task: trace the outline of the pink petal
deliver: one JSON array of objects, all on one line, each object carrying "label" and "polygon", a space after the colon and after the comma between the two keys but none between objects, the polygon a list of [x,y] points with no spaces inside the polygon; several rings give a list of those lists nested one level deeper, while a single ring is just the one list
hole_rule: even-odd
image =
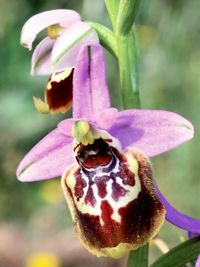
[{"label": "pink petal", "polygon": [[166,213],[166,220],[167,220],[174,225],[187,231],[195,232],[197,235],[197,233],[200,234],[200,220],[190,217],[179,212],[172,206],[170,204],[165,198],[159,190],[157,186],[156,187],[156,191],[157,189],[158,196],[163,205],[164,205],[167,212]]},{"label": "pink petal", "polygon": [[75,22],[81,20],[80,15],[76,12],[72,10],[62,9],[57,9],[59,10],[54,10],[43,12],[32,17],[25,23],[22,29],[21,38],[21,39],[20,43],[31,50],[32,48],[32,43],[36,37],[38,33],[47,27],[51,25],[58,24],[58,23],[62,26],[69,27]]},{"label": "pink petal", "polygon": [[188,232],[188,237],[191,239],[192,238],[200,235],[200,233],[189,231]]},{"label": "pink petal", "polygon": [[47,37],[41,41],[36,47],[32,56],[31,73],[32,76],[43,75],[50,75],[52,74],[51,61],[51,54],[52,48],[55,42],[55,40],[53,40],[49,37]]},{"label": "pink petal", "polygon": [[125,110],[118,113],[118,117],[116,121],[109,131],[110,134],[118,139],[121,143],[123,149],[130,147],[135,147],[142,150],[146,156],[151,157],[165,152],[172,149],[189,140],[193,137],[193,131],[194,133],[193,125],[187,120],[179,115],[172,112],[156,110]]},{"label": "pink petal", "polygon": [[75,161],[72,154],[73,148],[72,146],[73,138],[62,133],[61,133],[59,129],[56,129],[51,132],[45,137],[37,144],[36,144],[24,158],[21,162],[17,170],[17,176],[20,181],[35,181],[47,179],[56,177],[61,176],[65,169],[71,165],[75,163]]},{"label": "pink petal", "polygon": [[196,262],[195,267],[200,267],[200,253],[199,255]]},{"label": "pink petal", "polygon": [[103,110],[103,111],[97,114],[93,115],[92,120],[94,122],[102,129],[105,130],[107,130],[112,126],[116,119],[118,115],[118,110],[114,108],[110,108],[110,109]]},{"label": "pink petal", "polygon": [[[92,120],[92,116],[103,111],[105,109],[110,109],[110,101],[108,89],[106,79],[106,74],[104,56],[102,47],[96,43],[93,42],[82,45],[78,54],[74,71],[73,82],[73,117],[77,119],[84,118],[88,120]],[[89,58],[89,50],[90,52],[90,61]]]},{"label": "pink petal", "polygon": [[66,69],[73,68],[75,65],[76,58],[81,45],[87,42],[93,41],[98,43],[99,41],[98,36],[96,32],[90,24],[84,22],[78,21],[75,23],[70,27],[63,31],[63,32],[57,39],[52,51],[52,62],[53,70],[57,72],[62,71]]},{"label": "pink petal", "polygon": [[[58,125],[59,130],[65,134],[71,136],[71,133],[74,122],[78,120],[75,119],[66,119],[68,120],[61,121]],[[80,119],[81,121],[81,118]]]}]

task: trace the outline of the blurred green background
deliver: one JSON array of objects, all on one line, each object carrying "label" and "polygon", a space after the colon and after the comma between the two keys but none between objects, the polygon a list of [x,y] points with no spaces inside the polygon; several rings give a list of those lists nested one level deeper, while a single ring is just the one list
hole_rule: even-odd
[{"label": "blurred green background", "polygon": [[[89,266],[125,266],[127,256],[120,260],[114,260],[96,257],[89,254],[79,243],[73,231],[73,227],[68,208],[61,191],[59,178],[45,181],[29,183],[22,183],[18,181],[15,175],[16,168],[23,157],[35,144],[51,130],[55,128],[59,121],[71,116],[71,111],[64,115],[41,115],[34,108],[32,96],[43,98],[43,89],[48,77],[30,77],[31,52],[19,45],[21,28],[27,19],[37,13],[47,10],[62,8],[73,9],[80,13],[83,20],[89,20],[101,23],[110,28],[111,24],[103,0],[0,0],[0,267],[40,267]],[[183,0],[152,0],[142,1],[136,21],[140,38],[141,49],[140,90],[142,109],[161,109],[175,112],[183,116],[192,122],[195,128],[195,135],[192,140],[169,152],[151,159],[153,163],[155,179],[160,189],[171,204],[181,212],[200,220],[199,196],[200,188],[199,174],[200,170],[199,158],[200,154],[200,119],[199,115],[200,103],[200,0],[189,1]],[[122,110],[119,88],[119,76],[118,67],[114,59],[105,51],[107,70],[107,77],[111,98],[112,106]],[[161,237],[172,247],[187,238],[187,233],[173,226],[166,222],[160,232]],[[155,245],[151,244],[150,249],[150,263],[162,254]],[[46,32],[42,32],[34,43],[34,47],[44,36]]]}]

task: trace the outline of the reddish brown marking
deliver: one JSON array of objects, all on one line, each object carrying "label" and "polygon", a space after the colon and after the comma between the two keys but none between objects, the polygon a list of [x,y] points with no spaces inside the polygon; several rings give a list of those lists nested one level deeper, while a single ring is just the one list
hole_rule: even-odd
[{"label": "reddish brown marking", "polygon": [[92,168],[96,167],[100,165],[106,165],[110,162],[112,158],[112,154],[109,145],[101,138],[97,139],[96,139],[93,144],[88,144],[87,146],[81,145],[77,153],[78,158],[81,164],[86,168]]},{"label": "reddish brown marking", "polygon": [[93,190],[91,186],[89,186],[86,196],[84,200],[85,204],[86,204],[90,203],[92,207],[95,207],[96,202],[96,198],[95,198]]},{"label": "reddish brown marking", "polygon": [[113,140],[111,139],[103,139],[107,142],[113,142]]},{"label": "reddish brown marking", "polygon": [[78,202],[80,198],[83,197],[84,192],[83,188],[84,189],[86,186],[87,185],[85,180],[81,177],[80,170],[78,170],[74,175],[74,177],[76,181],[74,188],[74,193],[77,198],[77,200]]},{"label": "reddish brown marking", "polygon": [[124,207],[119,209],[119,214],[121,217],[121,223],[114,221],[111,217],[113,213],[113,210],[107,200],[102,201],[101,207],[102,213],[101,217],[104,223],[103,227],[100,222],[100,217],[88,214],[83,214],[77,210],[77,213],[84,238],[89,242],[91,246],[96,246],[100,248],[109,247],[113,247],[117,246],[120,242],[129,243],[136,243],[140,242],[148,236],[154,226],[156,220],[163,212],[164,208],[160,202],[152,199],[149,195],[143,187],[144,191],[140,193],[137,199],[130,202]]},{"label": "reddish brown marking", "polygon": [[112,157],[110,156],[99,157],[93,156],[89,156],[87,160],[86,158],[83,163],[81,160],[81,162],[84,166],[84,167],[88,168],[92,168],[97,166],[100,165],[105,165],[109,163]]},{"label": "reddish brown marking", "polygon": [[118,152],[118,150],[112,147],[112,148],[120,161],[119,171],[118,176],[122,179],[122,183],[125,185],[128,185],[133,187],[135,184],[135,174],[128,168],[129,166],[127,159],[122,154]]},{"label": "reddish brown marking", "polygon": [[123,181],[121,182],[125,185],[128,185],[133,187],[135,184],[135,174],[129,170],[127,164],[124,164],[120,166],[119,171],[120,169],[119,176]]},{"label": "reddish brown marking", "polygon": [[73,69],[69,76],[59,82],[51,81],[51,75],[50,77],[47,83],[47,84],[50,83],[51,89],[47,89],[45,86],[45,90],[46,100],[49,106],[49,108],[55,111],[66,107],[71,101],[72,103],[72,87]]},{"label": "reddish brown marking", "polygon": [[129,191],[125,189],[114,180],[112,184],[112,192],[111,196],[114,200],[114,201],[118,202],[120,197],[124,197]]},{"label": "reddish brown marking", "polygon": [[107,200],[103,200],[101,203],[101,204],[100,208],[102,212],[101,218],[105,224],[109,225],[112,220],[111,217],[114,211],[113,209]]},{"label": "reddish brown marking", "polygon": [[74,153],[76,149],[80,146],[81,146],[82,143],[80,143],[75,147],[74,148]]},{"label": "reddish brown marking", "polygon": [[100,198],[105,198],[107,194],[107,190],[106,188],[107,182],[109,179],[109,177],[107,176],[101,176],[103,177],[98,177],[98,179],[95,179],[95,183],[97,186],[98,190],[98,194]]}]

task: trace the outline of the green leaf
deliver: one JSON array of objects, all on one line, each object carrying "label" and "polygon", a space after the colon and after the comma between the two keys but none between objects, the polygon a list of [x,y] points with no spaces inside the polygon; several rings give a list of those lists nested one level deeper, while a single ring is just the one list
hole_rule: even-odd
[{"label": "green leaf", "polygon": [[147,243],[147,244],[142,247],[141,247],[136,250],[132,250],[129,254],[127,265],[127,267],[148,267],[148,253],[149,243]]},{"label": "green leaf", "polygon": [[182,266],[182,265],[187,263],[196,259],[200,253],[200,236],[198,236],[184,242],[170,250],[169,252],[163,255],[154,262],[150,267],[177,267]]},{"label": "green leaf", "polygon": [[91,24],[97,33],[99,37],[100,41],[100,44],[110,52],[117,61],[118,59],[118,53],[116,41],[116,38],[113,32],[108,28],[98,23],[93,22],[89,21],[85,21],[90,24]]}]

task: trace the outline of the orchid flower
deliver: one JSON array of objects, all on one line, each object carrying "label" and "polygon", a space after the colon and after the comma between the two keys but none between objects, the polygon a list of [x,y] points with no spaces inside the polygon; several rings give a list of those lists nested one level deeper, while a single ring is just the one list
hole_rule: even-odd
[{"label": "orchid flower", "polygon": [[39,98],[34,97],[34,103],[36,108],[40,113],[45,114],[51,113],[53,115],[59,112],[65,113],[72,105],[72,82],[73,70],[75,63],[77,54],[82,44],[83,44],[89,41],[99,42],[98,36],[96,32],[89,23],[82,22],[79,14],[72,10],[51,10],[35,15],[28,20],[23,27],[21,35],[21,44],[31,50],[32,48],[32,44],[39,32],[46,28],[48,36],[40,42],[34,51],[32,59],[31,75],[35,76],[40,75],[50,75],[44,90],[45,96],[45,103]]},{"label": "orchid flower", "polygon": [[98,43],[91,42],[81,46],[76,59],[73,77],[73,118],[59,122],[58,127],[41,140],[22,160],[17,171],[19,181],[37,181],[62,176],[62,187],[72,215],[75,231],[82,244],[92,253],[98,256],[106,256],[116,258],[120,258],[131,250],[144,245],[158,232],[165,218],[165,209],[158,197],[154,184],[151,165],[148,158],[163,153],[180,145],[193,137],[193,126],[189,121],[175,113],[159,110],[125,110],[118,112],[116,108],[111,108],[106,79],[106,73],[102,47]]}]

